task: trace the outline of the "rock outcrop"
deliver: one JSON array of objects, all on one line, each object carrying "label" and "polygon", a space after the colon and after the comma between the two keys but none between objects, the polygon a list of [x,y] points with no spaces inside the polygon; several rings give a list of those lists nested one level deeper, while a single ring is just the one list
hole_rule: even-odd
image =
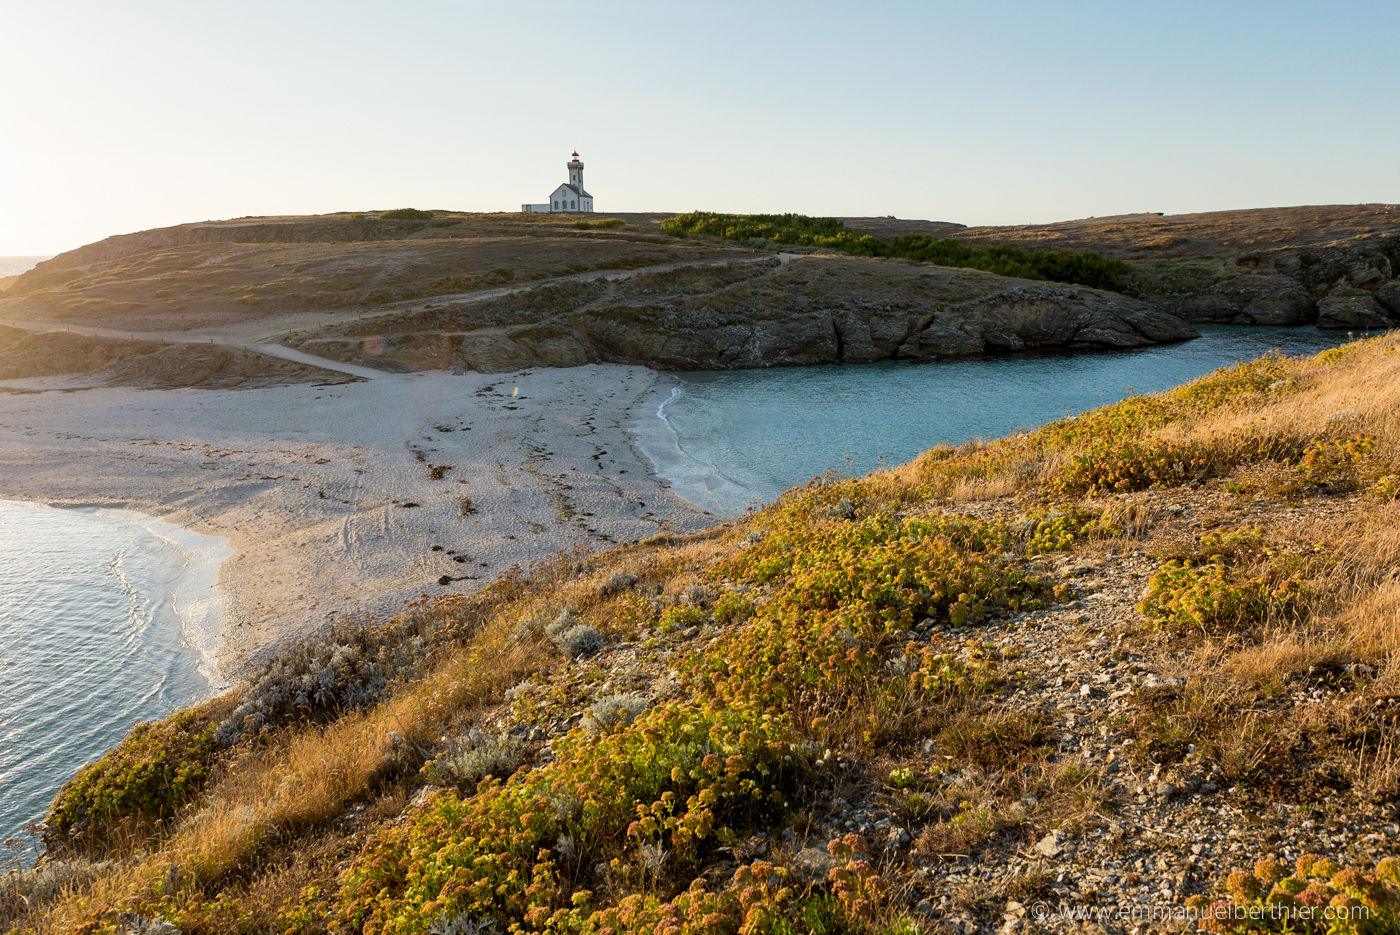
[{"label": "rock outcrop", "polygon": [[1400,280],[1396,280],[1382,286],[1375,294],[1377,301],[1393,316],[1400,320]]},{"label": "rock outcrop", "polygon": [[375,333],[319,334],[298,345],[311,353],[388,369],[442,367],[443,349],[450,341],[452,366],[485,372],[500,372],[530,366],[574,366],[591,362],[637,363],[668,370],[717,370],[965,356],[1049,347],[1128,348],[1193,338],[1197,331],[1180,319],[1127,296],[1076,286],[1028,282],[975,271],[931,267],[895,261],[813,255],[781,266],[777,261],[642,274],[622,282],[595,286],[570,296],[546,291],[463,307],[431,319],[419,314],[395,322],[375,321]]},{"label": "rock outcrop", "polygon": [[1344,328],[1371,329],[1388,328],[1400,323],[1400,319],[1390,313],[1371,292],[1353,286],[1339,285],[1319,302],[1318,327],[1339,329]]},{"label": "rock outcrop", "polygon": [[1207,322],[1241,324],[1290,325],[1311,321],[1315,315],[1314,300],[1297,280],[1283,275],[1244,274],[1216,283],[1200,292],[1159,302],[1157,306],[1190,322]]}]

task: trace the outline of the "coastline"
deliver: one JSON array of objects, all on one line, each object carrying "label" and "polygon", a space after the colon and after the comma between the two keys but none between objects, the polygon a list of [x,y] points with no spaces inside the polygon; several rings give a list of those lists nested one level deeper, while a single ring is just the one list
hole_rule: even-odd
[{"label": "coastline", "polygon": [[628,426],[634,445],[647,461],[653,474],[676,495],[696,508],[708,511],[722,520],[744,515],[749,504],[757,499],[746,486],[724,474],[715,464],[699,458],[687,450],[665,411],[683,396],[684,390],[668,375],[670,382],[662,378],[647,396],[638,402]]},{"label": "coastline", "polygon": [[41,820],[51,796],[75,771],[118,742],[136,722],[151,720],[225,692],[228,686],[215,665],[225,597],[217,585],[220,567],[233,552],[224,539],[202,535],[135,511],[94,507],[58,507],[33,500],[0,500],[0,553],[0,725],[8,741],[0,757],[0,776],[8,792],[0,806],[0,837],[20,836],[25,822]]},{"label": "coastline", "polygon": [[227,691],[230,686],[219,670],[218,657],[228,606],[228,594],[218,585],[222,567],[236,552],[225,537],[199,533],[178,524],[136,511],[99,508],[92,512],[101,517],[110,516],[139,527],[183,557],[183,567],[170,588],[171,609],[180,622],[182,640],[199,655],[198,672],[209,684],[207,697],[214,697]]},{"label": "coastline", "polygon": [[650,392],[657,374],[639,366],[589,365],[575,368],[496,374],[413,373],[336,386],[297,385],[245,390],[95,388],[76,392],[0,393],[0,497],[55,505],[130,510],[152,517],[161,533],[179,545],[180,529],[224,539],[231,552],[213,575],[223,594],[216,676],[229,681],[271,649],[348,614],[383,619],[423,595],[472,592],[505,571],[571,547],[601,549],[666,531],[693,532],[717,520],[666,489],[627,431],[633,407]]}]

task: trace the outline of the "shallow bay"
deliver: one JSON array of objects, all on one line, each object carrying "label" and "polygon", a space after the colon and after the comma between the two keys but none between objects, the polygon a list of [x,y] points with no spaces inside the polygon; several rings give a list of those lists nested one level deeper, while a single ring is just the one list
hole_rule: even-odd
[{"label": "shallow bay", "polygon": [[1314,353],[1349,341],[1347,333],[1306,327],[1200,326],[1200,339],[1134,351],[1058,353],[963,359],[924,364],[885,362],[872,364],[673,374],[662,380],[640,408],[632,427],[640,447],[675,494],[718,515],[736,515],[753,502],[769,502],[784,490],[834,468],[862,474],[884,462],[900,463],[935,445],[1003,435],[1137,394],[1161,391],[1240,360],[1249,360],[1275,349],[1291,355]]}]

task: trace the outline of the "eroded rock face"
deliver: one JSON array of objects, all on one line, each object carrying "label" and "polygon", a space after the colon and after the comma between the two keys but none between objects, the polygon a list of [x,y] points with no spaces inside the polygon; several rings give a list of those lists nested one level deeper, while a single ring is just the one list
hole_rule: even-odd
[{"label": "eroded rock face", "polygon": [[1019,286],[937,311],[927,326],[901,344],[897,357],[920,359],[1019,350],[1048,346],[1129,348],[1196,337],[1196,330],[1180,319],[1123,296],[1075,287],[1034,285]]},{"label": "eroded rock face", "polygon": [[1163,303],[1163,307],[1187,321],[1244,324],[1289,325],[1310,322],[1315,315],[1313,299],[1297,280],[1282,275],[1243,275],[1214,284],[1204,291],[1183,297],[1176,301]]},{"label": "eroded rock face", "polygon": [[[354,362],[373,366],[406,364],[416,352],[424,367],[440,366],[448,341],[452,366],[494,373],[531,366],[572,366],[592,362],[638,363],[667,370],[719,370],[962,356],[1054,346],[1128,348],[1195,337],[1192,325],[1127,296],[1070,285],[1028,282],[976,271],[939,268],[903,262],[841,257],[807,257],[782,266],[775,261],[641,275],[607,286],[601,283],[575,296],[560,293],[549,300],[522,295],[427,316],[418,314],[396,321],[376,318],[375,335],[318,335],[314,342],[342,358],[352,348]],[[369,347],[384,348],[378,361],[367,354]]]},{"label": "eroded rock face", "polygon": [[1400,251],[1392,237],[1359,242],[1339,243],[1307,248],[1281,256],[1274,261],[1275,268],[1294,277],[1315,296],[1324,297],[1338,285],[1348,285],[1371,292],[1395,277],[1396,263],[1400,258]]},{"label": "eroded rock face", "polygon": [[1400,317],[1400,280],[1393,280],[1376,291],[1375,296],[1384,308],[1394,316]]},{"label": "eroded rock face", "polygon": [[1319,302],[1318,327],[1335,329],[1350,328],[1370,329],[1375,328],[1387,328],[1400,323],[1400,319],[1390,314],[1372,293],[1352,286],[1342,285],[1335,288]]}]

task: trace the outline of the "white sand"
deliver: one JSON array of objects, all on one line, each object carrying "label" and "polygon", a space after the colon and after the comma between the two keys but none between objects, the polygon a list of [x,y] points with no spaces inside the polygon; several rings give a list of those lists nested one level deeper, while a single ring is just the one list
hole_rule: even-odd
[{"label": "white sand", "polygon": [[[269,646],[350,612],[388,617],[407,599],[479,588],[515,563],[524,565],[576,544],[601,549],[668,530],[685,532],[709,526],[715,519],[665,491],[628,440],[629,410],[654,386],[655,374],[642,367],[594,365],[496,375],[416,373],[339,386],[294,386],[242,391],[100,389],[0,395],[0,498],[129,508],[229,541],[236,553],[222,565],[219,583],[228,596],[220,659],[225,677]],[[452,465],[439,480],[429,479],[432,465]],[[474,576],[440,587],[441,575]],[[462,515],[464,496],[476,512]]]}]

